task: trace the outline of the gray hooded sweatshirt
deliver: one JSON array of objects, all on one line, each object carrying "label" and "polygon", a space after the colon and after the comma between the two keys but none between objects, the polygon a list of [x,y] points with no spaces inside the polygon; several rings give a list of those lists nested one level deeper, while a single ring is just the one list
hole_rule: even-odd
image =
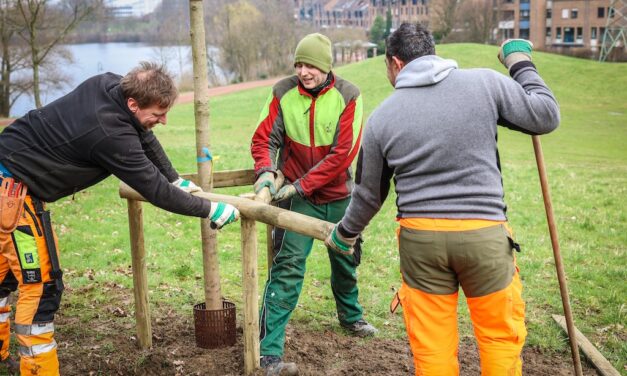
[{"label": "gray hooded sweatshirt", "polygon": [[519,62],[510,69],[513,79],[489,69],[458,69],[455,61],[429,55],[414,60],[405,66],[397,76],[395,90],[371,115],[366,125],[357,167],[356,183],[351,202],[341,223],[340,231],[348,235],[360,234],[379,209],[389,192],[391,178],[394,178],[399,218],[432,218],[506,220],[506,211],[497,145],[497,124],[532,135],[545,134],[555,129],[559,122],[559,107],[553,95],[541,78],[532,62]]}]

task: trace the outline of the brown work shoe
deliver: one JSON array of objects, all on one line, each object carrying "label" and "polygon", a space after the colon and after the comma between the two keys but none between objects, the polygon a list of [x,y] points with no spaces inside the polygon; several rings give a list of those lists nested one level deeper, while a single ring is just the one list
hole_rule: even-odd
[{"label": "brown work shoe", "polygon": [[296,376],[299,374],[297,365],[294,363],[287,363],[282,361],[281,357],[277,356],[270,355],[266,356],[261,356],[261,368],[265,370],[267,376]]}]

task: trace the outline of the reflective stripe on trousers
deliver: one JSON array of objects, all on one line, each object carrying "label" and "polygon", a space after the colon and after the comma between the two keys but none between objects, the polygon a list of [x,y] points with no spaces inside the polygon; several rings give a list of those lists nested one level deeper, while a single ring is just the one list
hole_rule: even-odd
[{"label": "reflective stripe on trousers", "polygon": [[22,356],[33,357],[49,352],[57,348],[57,344],[54,339],[51,343],[36,345],[30,347],[18,346],[20,355]]},{"label": "reflective stripe on trousers", "polygon": [[16,334],[20,335],[29,336],[41,335],[42,334],[54,332],[54,322],[50,322],[46,323],[37,323],[30,325],[15,324],[15,330]]},{"label": "reflective stripe on trousers", "polygon": [[8,307],[8,297],[7,297],[0,299],[0,323],[7,323],[10,317],[11,310],[9,305]]}]

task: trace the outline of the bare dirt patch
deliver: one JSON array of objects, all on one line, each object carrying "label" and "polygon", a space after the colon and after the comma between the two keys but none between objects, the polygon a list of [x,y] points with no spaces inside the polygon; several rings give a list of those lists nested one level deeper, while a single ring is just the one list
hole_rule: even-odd
[{"label": "bare dirt patch", "polygon": [[[206,350],[195,347],[194,326],[191,306],[189,314],[182,316],[166,307],[155,308],[152,313],[153,346],[151,350],[144,351],[138,350],[132,311],[128,304],[132,291],[118,286],[106,292],[110,297],[107,304],[95,307],[99,313],[95,319],[84,320],[63,315],[63,306],[56,318],[61,374],[70,375],[243,375],[243,354],[242,331],[238,326],[238,338],[235,346],[216,350]],[[302,375],[370,375],[405,376],[413,374],[411,354],[406,340],[376,338],[372,339],[357,339],[332,330],[310,331],[295,325],[288,327],[285,358],[298,364]],[[557,376],[573,374],[569,353],[548,354],[527,346],[523,353],[525,375],[546,375]],[[462,339],[460,346],[461,375],[480,375],[479,361],[474,339]],[[590,367],[584,365],[584,375],[597,375]],[[67,291],[71,294],[83,294],[83,289]],[[264,374],[259,370],[256,375]]]}]

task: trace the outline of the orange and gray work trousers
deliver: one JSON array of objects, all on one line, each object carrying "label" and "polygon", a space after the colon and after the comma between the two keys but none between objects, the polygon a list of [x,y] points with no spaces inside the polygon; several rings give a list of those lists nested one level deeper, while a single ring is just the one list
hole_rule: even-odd
[{"label": "orange and gray work trousers", "polygon": [[513,252],[519,246],[511,239],[511,233],[505,223],[489,221],[412,218],[402,220],[398,235],[401,271],[403,280],[398,296],[403,309],[406,328],[414,358],[416,375],[427,376],[454,376],[459,375],[457,310],[459,285],[464,291],[480,353],[482,376],[522,375],[521,351],[527,334],[524,322],[524,303],[521,296],[522,287]]},{"label": "orange and gray work trousers", "polygon": [[[0,233],[0,356],[3,361],[9,356],[10,318],[11,308],[8,304],[8,296],[13,291],[18,290],[18,295],[15,312],[14,329],[17,338],[20,357],[20,375],[59,375],[59,365],[57,357],[57,346],[54,338],[54,314],[58,310],[62,293],[49,275],[52,268],[41,219],[36,215],[37,211],[33,202],[34,198],[27,194],[24,206],[24,210],[17,227],[12,233]],[[56,237],[51,231],[55,246],[58,250]]]}]

